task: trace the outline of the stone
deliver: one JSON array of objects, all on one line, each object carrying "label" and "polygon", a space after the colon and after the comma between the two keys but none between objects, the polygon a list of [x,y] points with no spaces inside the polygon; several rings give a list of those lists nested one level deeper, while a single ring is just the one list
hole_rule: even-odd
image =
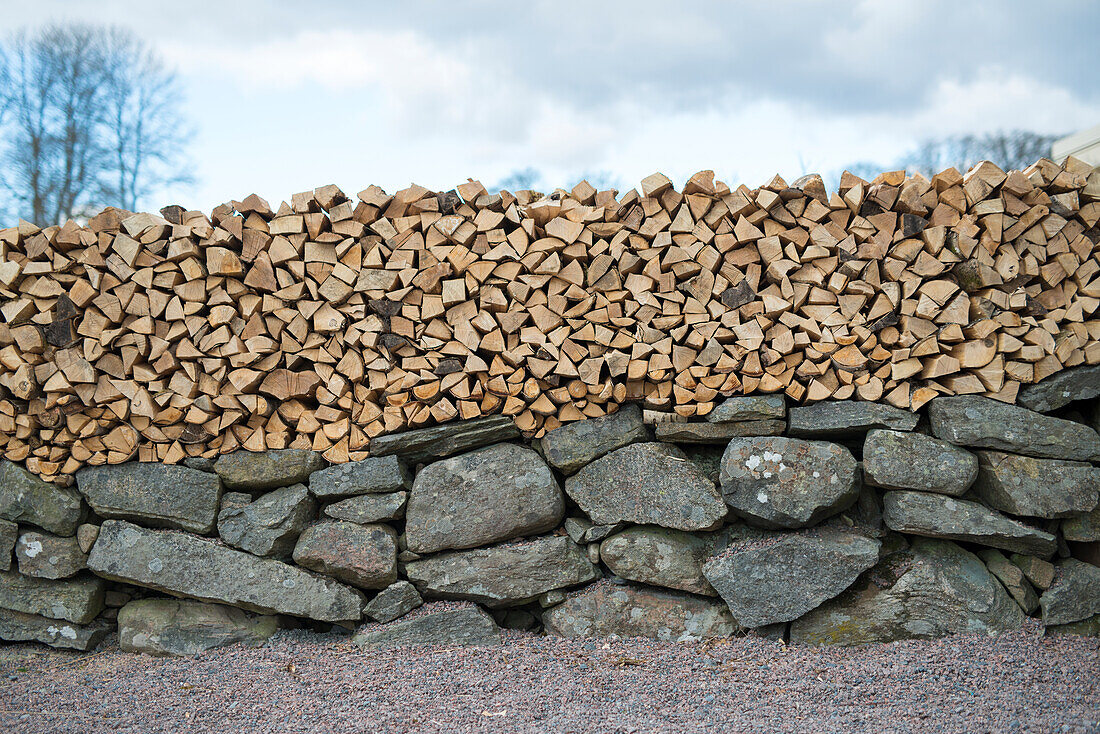
[{"label": "stone", "polygon": [[633,443],[648,441],[648,433],[643,421],[641,408],[636,403],[621,407],[617,412],[602,417],[569,423],[548,432],[541,439],[541,448],[547,462],[553,467],[566,474],[571,474],[592,461],[612,451]]},{"label": "stone", "polygon": [[15,550],[20,573],[29,576],[48,579],[62,579],[71,577],[86,568],[87,554],[82,551],[76,537],[63,537],[31,531],[20,536]]},{"label": "stone", "polygon": [[534,535],[554,529],[564,516],[564,498],[552,471],[536,451],[513,444],[498,444],[430,464],[418,472],[406,508],[406,534],[409,550],[422,554],[448,549],[472,548],[525,535]]},{"label": "stone", "polygon": [[109,520],[105,522],[89,557],[88,566],[100,576],[199,600],[223,603],[263,614],[283,614],[329,622],[358,621],[361,615],[361,593],[339,583],[277,560],[258,557],[211,540],[176,531],[159,531],[142,528],[124,521]]},{"label": "stone", "polygon": [[1091,512],[1078,515],[1064,520],[1061,524],[1062,535],[1067,541],[1084,543],[1100,541],[1100,506]]},{"label": "stone", "polygon": [[478,549],[440,554],[408,564],[406,568],[407,577],[424,597],[476,601],[492,607],[514,606],[533,601],[544,592],[585,583],[598,577],[598,569],[587,559],[585,549],[575,543],[567,536],[547,536],[532,540]]},{"label": "stone", "polygon": [[85,467],[76,473],[77,486],[95,512],[101,517],[139,522],[146,526],[173,528],[203,534],[210,533],[215,527],[222,487],[217,476],[182,466],[153,463],[129,462],[122,464]]},{"label": "stone", "polygon": [[984,448],[1037,457],[1085,461],[1100,461],[1100,434],[1086,425],[1049,416],[980,396],[937,397],[929,405],[929,417],[934,435],[953,444]]},{"label": "stone", "polygon": [[994,549],[983,549],[978,552],[979,556],[993,575],[1002,583],[1011,596],[1020,606],[1026,614],[1030,615],[1038,606],[1038,597],[1033,588],[1019,567],[1015,565],[999,551]]},{"label": "stone", "polygon": [[759,537],[733,543],[723,552],[703,564],[703,573],[727,604],[734,618],[741,626],[753,628],[791,621],[839,594],[854,583],[860,574],[878,563],[881,542],[856,531],[831,527],[823,527],[795,533],[767,532]]},{"label": "stone", "polygon": [[785,396],[781,395],[759,395],[730,397],[712,410],[706,417],[707,421],[717,423],[782,419],[786,418],[786,405]]},{"label": "stone", "polygon": [[685,454],[703,473],[708,479],[718,485],[720,478],[720,469],[722,456],[726,447],[717,445],[697,444],[688,444],[680,447]]},{"label": "stone", "polygon": [[863,448],[863,468],[866,481],[870,484],[887,489],[916,490],[956,496],[962,495],[973,483],[978,473],[978,460],[975,455],[948,442],[917,433],[875,429],[867,433]]},{"label": "stone", "polygon": [[13,552],[18,536],[18,524],[5,520],[0,520],[0,571],[5,571],[10,570],[12,563]]},{"label": "stone", "polygon": [[592,462],[565,481],[565,491],[596,525],[609,525],[620,522],[657,525],[680,530],[705,530],[717,527],[728,511],[713,483],[677,447],[660,443],[637,443],[616,450]]},{"label": "stone", "polygon": [[327,465],[321,454],[305,449],[279,449],[260,452],[238,451],[220,456],[215,463],[214,470],[228,489],[253,492],[280,488],[296,484],[308,483],[312,473]]},{"label": "stone", "polygon": [[570,638],[619,636],[623,638],[642,637],[666,641],[695,641],[700,639],[729,637],[739,630],[726,605],[717,600],[684,593],[601,581],[569,594],[567,600],[543,612],[543,624],[548,633]]},{"label": "stone", "polygon": [[1065,369],[1050,376],[1035,384],[1025,385],[1020,388],[1017,398],[1017,403],[1027,409],[1042,413],[1057,410],[1074,401],[1091,399],[1100,396],[1100,364]]},{"label": "stone", "polygon": [[353,497],[330,504],[324,509],[323,514],[328,517],[363,524],[396,520],[403,517],[408,497],[408,492],[401,491],[384,494],[369,494]]},{"label": "stone", "polygon": [[1100,613],[1087,619],[1062,625],[1053,625],[1045,628],[1045,635],[1069,635],[1095,637],[1100,637]]},{"label": "stone", "polygon": [[455,607],[448,603],[425,604],[414,614],[387,624],[370,624],[362,626],[352,638],[353,642],[363,648],[381,649],[428,645],[455,645],[494,646],[502,644],[501,630],[489,614],[472,604]]},{"label": "stone", "polygon": [[538,601],[541,608],[546,609],[557,605],[565,601],[567,595],[565,591],[560,589],[556,589],[544,593],[539,596]]},{"label": "stone", "polygon": [[886,404],[851,400],[821,402],[812,405],[791,407],[788,416],[788,436],[804,438],[841,438],[859,435],[871,429],[886,429],[898,431],[911,431],[916,428],[919,418],[918,414]]},{"label": "stone", "polygon": [[563,527],[567,534],[575,543],[580,544],[584,543],[586,535],[593,526],[587,518],[575,517],[571,517],[564,520]]},{"label": "stone", "polygon": [[884,495],[884,523],[891,529],[902,533],[975,543],[1008,551],[1046,556],[1053,554],[1057,546],[1055,536],[1004,516],[976,502],[936,494],[905,491],[890,491]]},{"label": "stone", "polygon": [[457,421],[432,427],[384,435],[371,439],[370,450],[373,456],[399,455],[411,464],[423,463],[465,452],[485,446],[518,438],[521,434],[510,417],[501,415],[494,415],[472,420]]},{"label": "stone", "polygon": [[657,440],[672,443],[705,444],[724,444],[733,438],[749,436],[774,436],[781,435],[787,426],[783,420],[761,420],[722,423],[684,422],[663,422],[655,425],[655,435]]},{"label": "stone", "polygon": [[228,544],[259,556],[285,557],[291,553],[299,536],[315,515],[316,505],[305,485],[297,484],[272,491],[252,501],[250,495],[234,493],[231,501],[223,501],[223,506],[218,516],[218,534]]},{"label": "stone", "polygon": [[363,460],[333,465],[316,471],[309,476],[309,490],[319,499],[337,499],[372,493],[391,493],[401,490],[408,490],[412,487],[411,477],[408,467],[395,455],[388,456],[373,456]]},{"label": "stone", "polygon": [[1100,503],[1100,469],[1087,463],[1052,459],[1044,459],[992,451],[977,451],[980,467],[974,491],[984,504],[1009,514],[1045,518],[1065,518],[1091,511]]},{"label": "stone", "polygon": [[779,437],[733,439],[727,447],[722,459],[720,481],[724,500],[738,514],[753,524],[768,528],[796,528],[812,525],[851,506],[858,497],[858,465],[848,449],[832,443]]},{"label": "stone", "polygon": [[714,552],[718,544],[716,534],[699,535],[671,529],[652,526],[635,526],[605,539],[600,546],[600,558],[615,575],[631,581],[709,596],[716,596],[715,591],[702,572],[703,564]]},{"label": "stone", "polygon": [[124,651],[159,656],[192,656],[211,649],[239,643],[249,647],[259,647],[279,628],[275,616],[255,616],[233,607],[190,600],[154,599],[133,600],[118,611],[119,647]]},{"label": "stone", "polygon": [[48,617],[0,608],[0,640],[12,642],[38,642],[55,648],[72,649],[80,651],[90,651],[100,644],[114,627],[106,620],[96,619],[85,625],[64,622]]},{"label": "stone", "polygon": [[216,463],[214,459],[205,457],[187,457],[182,462],[186,467],[210,473],[215,473],[214,467]]},{"label": "stone", "polygon": [[311,526],[302,533],[293,551],[293,560],[299,565],[332,577],[361,589],[381,589],[387,587],[397,579],[397,533],[388,526],[380,524],[362,525],[344,521],[324,521]]},{"label": "stone", "polygon": [[1055,566],[1048,561],[1033,556],[1016,553],[1012,553],[1010,557],[1012,563],[1022,570],[1024,576],[1039,590],[1047,590],[1053,582],[1055,574]]},{"label": "stone", "polygon": [[826,644],[849,645],[910,639],[930,639],[957,633],[998,633],[1020,628],[1025,620],[1023,612],[977,556],[948,541],[916,538],[910,549],[889,555],[860,577],[852,587],[791,623],[790,640],[792,644]]},{"label": "stone", "polygon": [[79,548],[85,554],[89,552],[95,541],[98,536],[99,530],[99,526],[94,524],[85,523],[77,527],[76,536]]},{"label": "stone", "polygon": [[621,530],[626,527],[626,523],[620,523],[608,525],[592,525],[584,532],[583,542],[588,543],[597,543],[601,541],[605,538]]},{"label": "stone", "polygon": [[25,576],[14,571],[0,572],[0,607],[28,614],[63,620],[82,625],[91,622],[104,608],[105,584],[103,580],[87,574],[81,574],[74,578],[62,580],[53,580]]},{"label": "stone", "polygon": [[1069,557],[1056,563],[1056,573],[1052,585],[1040,597],[1043,624],[1049,626],[1066,624],[1083,620],[1100,613],[1100,567]]},{"label": "stone", "polygon": [[0,518],[14,522],[32,524],[48,532],[62,536],[70,536],[74,534],[84,515],[84,506],[80,494],[76,489],[58,486],[43,480],[8,460],[0,460]]},{"label": "stone", "polygon": [[379,623],[383,624],[399,618],[422,605],[423,600],[416,588],[406,580],[398,580],[381,591],[365,605],[364,612],[367,617]]}]

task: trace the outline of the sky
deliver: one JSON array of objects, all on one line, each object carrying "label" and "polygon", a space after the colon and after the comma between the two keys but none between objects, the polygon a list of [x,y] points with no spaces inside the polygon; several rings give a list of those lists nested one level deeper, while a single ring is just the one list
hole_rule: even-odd
[{"label": "sky", "polygon": [[171,202],[205,210],[255,192],[276,204],[297,192],[334,182],[351,195],[374,183],[391,192],[414,182],[441,191],[475,177],[491,187],[518,169],[536,168],[543,190],[572,185],[588,174],[628,189],[656,170],[680,182],[698,170],[711,169],[724,181],[759,186],[777,173],[790,180],[808,172],[834,173],[856,162],[892,162],[922,139],[1012,129],[1062,135],[1100,123],[1100,70],[1094,46],[1100,26],[1100,4],[1092,0],[949,0],[690,2],[613,1],[329,2],[58,0],[0,0],[5,28],[34,27],[50,22],[80,21],[124,26],[149,43],[180,76],[184,110],[195,133],[188,148],[194,183],[159,192],[146,205],[154,209]]}]

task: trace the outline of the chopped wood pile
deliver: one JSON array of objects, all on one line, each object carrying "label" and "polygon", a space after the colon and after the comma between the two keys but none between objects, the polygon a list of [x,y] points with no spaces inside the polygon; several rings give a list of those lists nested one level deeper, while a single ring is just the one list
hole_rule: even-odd
[{"label": "chopped wood pile", "polygon": [[1060,166],[1044,158],[1021,173],[983,162],[964,175],[952,168],[929,179],[895,170],[868,182],[846,172],[832,194],[817,175],[732,190],[706,170],[691,177],[680,192],[659,172],[622,196],[581,182],[570,191],[490,193],[476,180],[440,194],[415,185],[391,195],[373,185],[351,199],[333,185],[296,195],[275,209],[256,194],[215,208],[210,216],[173,206],[156,215],[107,209],[86,223],[40,228],[26,223],[0,232],[0,446],[5,457],[48,479],[67,480],[79,467],[137,459],[171,463],[243,449],[310,448],[334,463],[365,458],[372,436],[492,413],[509,415],[527,436],[537,436],[564,423],[603,415],[630,401],[683,418],[707,415],[724,395],[783,392],[794,402],[858,398],[915,410],[937,395],[981,394],[1012,403],[1019,388],[1072,365],[1100,363],[1100,173],[1072,157]]}]

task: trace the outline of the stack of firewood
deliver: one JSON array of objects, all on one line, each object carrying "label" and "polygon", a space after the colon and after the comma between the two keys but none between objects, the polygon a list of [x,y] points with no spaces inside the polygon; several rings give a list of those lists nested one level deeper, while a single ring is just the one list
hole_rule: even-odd
[{"label": "stack of firewood", "polygon": [[630,400],[681,417],[705,416],[724,395],[782,392],[798,403],[840,398],[879,401],[914,410],[938,395],[980,394],[1011,402],[1019,388],[1071,365],[1100,363],[1100,229],[1100,174],[1071,157],[1061,166],[1044,159],[1020,173],[984,162],[963,175],[951,168],[931,179],[890,171],[869,182],[847,173],[831,195],[818,175],[731,190],[708,171],[695,174],[680,191],[658,173],[621,197],[582,182],[570,191],[490,193],[476,180],[440,194],[415,185],[391,195],[372,185],[352,201],[334,185],[297,195],[275,209],[255,194],[204,213],[167,206],[159,216],[107,209],[86,223],[40,228],[26,223],[0,232],[0,451],[45,478],[64,478],[85,464],[118,463],[132,458],[169,463],[243,449],[312,448],[334,463],[367,457],[372,436],[492,413],[508,414],[527,435],[537,436],[566,422],[604,415]]}]

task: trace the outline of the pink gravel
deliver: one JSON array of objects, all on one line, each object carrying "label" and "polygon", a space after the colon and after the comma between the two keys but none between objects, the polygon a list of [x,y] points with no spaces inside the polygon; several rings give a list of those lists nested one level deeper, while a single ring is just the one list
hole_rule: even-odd
[{"label": "pink gravel", "polygon": [[841,731],[910,732],[1097,732],[1100,728],[1100,640],[1065,636],[1044,638],[1034,623],[1022,631],[993,638],[972,635],[853,648],[799,648],[747,637],[695,645],[645,641],[566,640],[509,633],[506,645],[494,648],[432,648],[362,652],[343,635],[282,632],[265,649],[223,648],[192,659],[160,659],[121,653],[113,645],[89,656],[24,645],[0,647],[0,731],[9,732],[464,732],[772,732]]}]

